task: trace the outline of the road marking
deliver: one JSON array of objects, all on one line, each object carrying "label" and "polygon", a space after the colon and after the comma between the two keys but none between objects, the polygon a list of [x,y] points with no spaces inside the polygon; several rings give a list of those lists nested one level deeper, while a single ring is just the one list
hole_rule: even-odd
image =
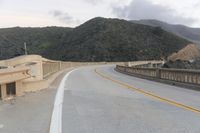
[{"label": "road marking", "polygon": [[71,70],[73,71],[68,72],[64,77],[61,82],[58,88],[55,100],[54,107],[51,119],[50,128],[50,129],[49,133],[62,133],[62,107],[64,95],[65,82],[66,82],[69,75],[74,71],[76,70]]},{"label": "road marking", "polygon": [[1,129],[5,126],[3,124],[0,124],[0,129]]},{"label": "road marking", "polygon": [[118,84],[131,90],[133,90],[137,92],[141,93],[147,96],[158,100],[169,104],[172,105],[173,105],[180,108],[191,111],[195,113],[200,114],[200,110],[190,106],[174,101],[164,98],[152,93],[150,93],[141,89],[136,88],[127,84],[123,82],[121,82],[117,80],[113,79],[110,77],[102,73],[97,71],[97,69],[95,69],[95,72],[100,76],[113,82]]}]

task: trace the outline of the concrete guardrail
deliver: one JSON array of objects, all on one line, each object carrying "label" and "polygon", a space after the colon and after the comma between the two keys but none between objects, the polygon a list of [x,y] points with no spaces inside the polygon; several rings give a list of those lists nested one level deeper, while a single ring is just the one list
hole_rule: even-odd
[{"label": "concrete guardrail", "polygon": [[195,85],[200,85],[200,71],[198,70],[193,70],[177,69],[173,69],[155,68],[144,68],[130,67],[117,65],[116,68],[117,71],[127,74],[137,76],[149,78],[154,79],[169,81],[172,81],[180,83]]}]

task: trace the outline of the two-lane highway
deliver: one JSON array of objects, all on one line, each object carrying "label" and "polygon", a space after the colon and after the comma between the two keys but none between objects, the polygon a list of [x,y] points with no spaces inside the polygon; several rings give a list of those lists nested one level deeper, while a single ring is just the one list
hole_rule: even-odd
[{"label": "two-lane highway", "polygon": [[[200,92],[155,82],[137,78],[119,73],[114,70],[114,66],[106,66],[102,67],[84,67],[77,69],[70,74],[65,83],[64,98],[62,114],[62,133],[200,133],[200,113],[197,112],[200,110]],[[138,90],[131,89],[131,87],[138,89]],[[153,94],[153,96],[149,96],[148,94]],[[196,109],[197,111],[193,110],[191,109]],[[161,99],[158,98],[165,98]]]}]

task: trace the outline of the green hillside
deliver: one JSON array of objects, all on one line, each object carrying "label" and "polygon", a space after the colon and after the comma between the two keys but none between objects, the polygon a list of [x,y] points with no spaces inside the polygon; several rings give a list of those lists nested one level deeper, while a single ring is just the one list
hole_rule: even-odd
[{"label": "green hillside", "polygon": [[24,53],[21,49],[23,46],[23,42],[27,42],[28,49],[29,53],[36,54],[40,54],[48,58],[53,59],[58,59],[70,61],[119,61],[138,60],[155,59],[159,59],[167,56],[174,52],[175,52],[187,45],[190,42],[174,35],[161,29],[161,28],[142,25],[133,23],[128,21],[116,19],[95,18],[75,28],[50,27],[44,28],[22,28],[0,29],[0,43],[1,51],[1,59],[9,58]]},{"label": "green hillside", "polygon": [[71,29],[69,28],[54,27],[36,28],[26,28],[14,27],[16,28],[12,28],[0,29],[0,59],[5,59],[24,54],[24,49],[23,51],[24,46],[24,42],[26,42],[27,43],[28,51],[31,54],[43,54],[46,49],[52,45],[57,45],[60,41],[63,35],[67,34]]}]

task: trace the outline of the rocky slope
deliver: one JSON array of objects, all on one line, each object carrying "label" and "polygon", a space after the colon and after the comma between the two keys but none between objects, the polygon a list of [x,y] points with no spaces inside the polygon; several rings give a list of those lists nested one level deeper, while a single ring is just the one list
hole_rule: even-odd
[{"label": "rocky slope", "polygon": [[184,69],[200,69],[200,49],[197,45],[193,44],[189,44],[191,45],[188,45],[176,53],[173,53],[173,54],[169,56],[167,61],[164,65],[163,67],[165,68],[169,68]]},{"label": "rocky slope", "polygon": [[191,45],[188,45],[176,53],[174,53],[168,57],[168,60],[174,61],[179,60],[188,60],[186,61],[192,60],[196,60],[200,59],[200,49],[197,45],[193,44],[189,44]]}]

